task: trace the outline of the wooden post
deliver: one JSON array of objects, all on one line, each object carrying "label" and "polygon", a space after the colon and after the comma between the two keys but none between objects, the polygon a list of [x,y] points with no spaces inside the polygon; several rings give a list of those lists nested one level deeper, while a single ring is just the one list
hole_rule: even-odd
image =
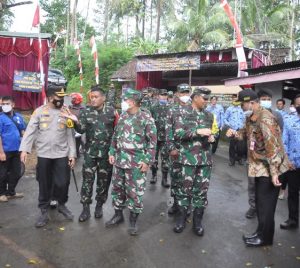
[{"label": "wooden post", "polygon": [[190,69],[189,72],[189,85],[191,88],[192,82],[192,69]]}]

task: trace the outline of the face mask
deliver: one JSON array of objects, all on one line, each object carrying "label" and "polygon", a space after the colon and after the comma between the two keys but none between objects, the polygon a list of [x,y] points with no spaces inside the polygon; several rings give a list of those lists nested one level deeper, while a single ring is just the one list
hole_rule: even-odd
[{"label": "face mask", "polygon": [[9,103],[9,105],[2,105],[2,109],[4,113],[8,113],[12,111],[12,107]]},{"label": "face mask", "polygon": [[54,99],[52,102],[57,109],[63,108],[62,107],[64,103],[64,100],[62,99],[63,100],[58,100]]},{"label": "face mask", "polygon": [[269,100],[261,100],[260,103],[261,106],[266,109],[270,109],[272,106],[272,102]]},{"label": "face mask", "polygon": [[296,112],[296,108],[292,106],[292,107],[289,108],[290,113],[295,113]]},{"label": "face mask", "polygon": [[126,111],[130,108],[128,103],[126,101],[122,101],[121,106],[122,112],[128,112]]},{"label": "face mask", "polygon": [[295,108],[299,116],[300,114],[300,106],[299,106]]},{"label": "face mask", "polygon": [[167,104],[167,100],[159,100],[159,103],[162,105],[166,105]]},{"label": "face mask", "polygon": [[246,117],[250,117],[253,113],[253,111],[251,110],[247,110],[249,111],[245,111],[244,114]]},{"label": "face mask", "polygon": [[190,97],[188,96],[183,96],[179,97],[179,98],[181,102],[186,103],[190,101]]}]

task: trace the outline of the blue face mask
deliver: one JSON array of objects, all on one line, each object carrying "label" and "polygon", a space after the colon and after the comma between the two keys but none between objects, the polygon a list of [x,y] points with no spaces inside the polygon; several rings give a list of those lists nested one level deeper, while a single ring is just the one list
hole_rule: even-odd
[{"label": "blue face mask", "polygon": [[159,100],[159,103],[162,105],[166,105],[167,104],[167,100]]},{"label": "blue face mask", "polygon": [[271,109],[272,105],[272,101],[268,100],[261,100],[260,103],[261,106],[266,109]]}]

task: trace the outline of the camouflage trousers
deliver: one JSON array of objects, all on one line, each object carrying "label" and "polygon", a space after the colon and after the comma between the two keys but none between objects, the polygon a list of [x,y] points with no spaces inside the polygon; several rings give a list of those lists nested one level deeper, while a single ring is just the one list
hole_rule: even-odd
[{"label": "camouflage trousers", "polygon": [[145,191],[146,185],[146,173],[142,173],[139,168],[127,169],[123,169],[115,166],[113,171],[112,182],[112,202],[115,209],[122,209],[128,207],[131,212],[137,213],[141,213],[143,210],[143,196]]},{"label": "camouflage trousers", "polygon": [[86,154],[84,156],[84,162],[82,171],[83,179],[81,191],[81,203],[86,204],[92,204],[93,184],[97,175],[96,190],[96,198],[95,198],[97,202],[105,203],[107,199],[108,193],[112,175],[112,165],[110,165],[108,161],[108,157],[102,158],[93,158]]},{"label": "camouflage trousers", "polygon": [[178,186],[175,192],[175,196],[178,201],[179,206],[184,207],[186,210],[189,206],[191,204],[193,208],[199,208],[206,207],[208,203],[207,198],[207,194],[209,186],[210,179],[212,167],[210,166],[195,166],[181,165],[181,170],[179,173]]},{"label": "camouflage trousers", "polygon": [[151,166],[152,174],[155,175],[156,175],[158,168],[158,161],[159,153],[161,156],[161,171],[164,172],[168,172],[169,168],[169,155],[167,151],[166,145],[166,141],[157,141],[157,146],[156,150],[155,161],[153,165]]},{"label": "camouflage trousers", "polygon": [[180,176],[179,176],[181,169],[181,164],[175,161],[173,161],[170,159],[171,166],[170,168],[171,186],[171,197],[175,197],[176,192],[179,184],[179,180]]}]

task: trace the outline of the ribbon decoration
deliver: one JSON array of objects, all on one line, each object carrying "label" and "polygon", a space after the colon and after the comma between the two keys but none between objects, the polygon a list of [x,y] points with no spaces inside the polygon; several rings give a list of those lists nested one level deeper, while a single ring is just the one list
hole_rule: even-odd
[{"label": "ribbon decoration", "polygon": [[92,49],[92,50],[91,54],[93,55],[95,63],[95,77],[96,82],[97,86],[99,83],[99,70],[98,55],[97,50],[96,41],[94,36],[92,36],[90,40],[90,46]]},{"label": "ribbon decoration", "polygon": [[221,5],[224,9],[225,12],[229,18],[232,25],[235,30],[236,34],[236,43],[235,47],[239,65],[238,77],[242,76],[246,76],[247,73],[242,71],[243,70],[247,69],[247,63],[245,54],[243,46],[243,40],[241,32],[235,16],[233,13],[231,8],[227,0],[221,0]]},{"label": "ribbon decoration", "polygon": [[80,63],[78,63],[80,78],[80,93],[83,93],[83,67],[82,63],[81,52],[78,40],[76,38],[74,41],[74,47],[76,50],[76,51],[78,58],[78,62]]},{"label": "ribbon decoration", "polygon": [[45,88],[45,78],[43,65],[42,58],[42,44],[40,28],[40,6],[39,1],[38,1],[32,24],[32,27],[38,27],[38,39],[39,43],[38,62],[38,69],[40,72],[40,83],[42,86],[42,99],[45,104],[46,99]]}]

